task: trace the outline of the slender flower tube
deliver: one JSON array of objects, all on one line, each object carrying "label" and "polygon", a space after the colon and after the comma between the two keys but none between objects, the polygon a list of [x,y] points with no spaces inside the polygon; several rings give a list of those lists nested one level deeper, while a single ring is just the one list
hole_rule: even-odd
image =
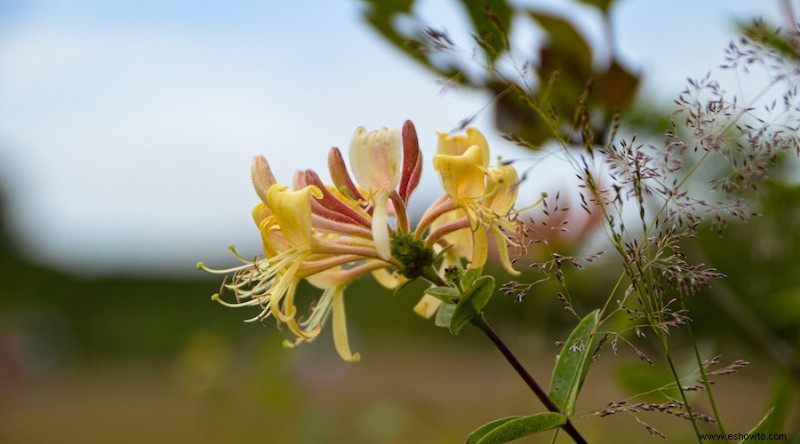
[{"label": "slender flower tube", "polygon": [[397,129],[389,130],[385,128],[378,131],[367,132],[365,128],[359,127],[353,135],[350,147],[350,155],[351,167],[357,181],[367,192],[366,196],[373,208],[372,232],[375,244],[381,257],[387,259],[391,257],[391,249],[388,222],[388,203],[390,195],[400,182],[401,172],[401,142],[400,133]]}]

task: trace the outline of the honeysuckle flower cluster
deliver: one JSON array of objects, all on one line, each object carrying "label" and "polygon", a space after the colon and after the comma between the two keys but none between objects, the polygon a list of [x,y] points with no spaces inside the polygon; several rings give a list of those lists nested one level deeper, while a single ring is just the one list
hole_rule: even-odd
[{"label": "honeysuckle flower cluster", "polygon": [[[372,274],[381,285],[391,289],[410,279],[421,277],[435,284],[444,282],[439,273],[446,267],[465,265],[470,268],[482,268],[487,260],[489,234],[496,240],[501,262],[509,273],[518,274],[509,260],[508,247],[516,244],[515,235],[520,228],[513,209],[518,193],[519,176],[512,165],[490,166],[489,146],[477,129],[469,128],[464,135],[439,134],[438,147],[433,163],[445,192],[425,210],[417,225],[412,230],[407,209],[410,196],[419,183],[423,161],[414,124],[407,120],[401,130],[384,128],[374,132],[359,127],[352,136],[349,152],[351,175],[338,148],[331,148],[328,157],[331,183],[325,184],[314,170],[297,170],[291,187],[277,182],[265,157],[255,157],[251,170],[253,185],[260,201],[253,210],[253,218],[261,234],[264,256],[249,261],[230,248],[242,264],[229,269],[216,270],[199,263],[197,267],[213,273],[234,275],[212,299],[231,307],[258,306],[261,311],[248,321],[263,321],[272,315],[279,326],[285,325],[294,337],[285,343],[290,346],[314,340],[320,333],[328,319],[332,317],[334,344],[341,359],[358,362],[360,355],[351,351],[348,341],[345,317],[344,292],[349,284],[363,275]],[[304,279],[323,292],[306,314],[300,314],[295,303],[296,286]],[[442,301],[426,293],[414,309],[425,318],[435,314]],[[221,296],[225,291],[233,293],[235,301],[227,301]]]}]

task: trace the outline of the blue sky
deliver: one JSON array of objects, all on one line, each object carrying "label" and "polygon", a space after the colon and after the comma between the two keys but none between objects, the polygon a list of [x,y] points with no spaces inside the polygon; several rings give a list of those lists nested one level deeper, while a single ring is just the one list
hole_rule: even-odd
[{"label": "blue sky", "polygon": [[[447,131],[486,103],[487,98],[474,93],[452,92],[442,95],[435,79],[377,38],[360,20],[361,3],[354,1],[261,2],[164,1],[110,2],[103,1],[0,0],[0,182],[9,198],[9,215],[16,239],[29,257],[78,274],[124,271],[192,272],[196,260],[226,261],[225,248],[234,243],[247,253],[257,254],[258,238],[248,214],[256,199],[249,182],[249,163],[254,155],[265,153],[280,179],[289,182],[293,169],[313,168],[324,173],[327,149],[333,145],[346,148],[355,127],[400,126],[407,117],[416,122],[428,160],[435,146],[435,131]],[[614,14],[618,50],[632,67],[642,70],[650,96],[668,102],[688,76],[700,76],[720,62],[724,45],[731,38],[734,18],[778,17],[778,2],[621,0]],[[468,45],[450,2],[421,1],[420,14],[451,31],[463,43]],[[584,12],[576,16],[591,39],[599,36],[596,17]],[[507,157],[522,154],[489,134],[495,150]],[[492,133],[491,115],[485,114],[475,123],[482,131]],[[432,195],[436,180],[429,168],[423,185]],[[550,0],[548,8],[570,12],[561,2]]]}]

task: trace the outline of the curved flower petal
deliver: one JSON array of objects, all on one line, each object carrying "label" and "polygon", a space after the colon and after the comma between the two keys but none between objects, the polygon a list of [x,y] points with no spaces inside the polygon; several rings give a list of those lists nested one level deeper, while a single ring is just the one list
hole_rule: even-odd
[{"label": "curved flower petal", "polygon": [[437,154],[454,155],[462,155],[472,146],[478,146],[481,153],[482,163],[484,167],[488,166],[490,160],[490,156],[488,144],[481,132],[474,128],[468,128],[465,135],[450,135],[446,133],[438,133],[439,139],[437,149]]},{"label": "curved flower petal", "polygon": [[293,191],[282,185],[274,185],[269,188],[266,197],[266,202],[285,237],[296,249],[310,249],[312,236],[312,214],[311,197],[322,198],[322,192],[315,186],[308,186],[300,190]]},{"label": "curved flower petal", "polygon": [[359,127],[352,136],[350,148],[350,159],[352,171],[358,183],[369,192],[376,192],[380,190],[391,190],[397,187],[401,173],[401,136],[398,130],[384,128],[378,131],[367,132],[364,127]]},{"label": "curved flower petal", "polygon": [[489,168],[487,178],[486,194],[483,198],[483,204],[499,216],[506,216],[513,207],[516,201],[519,190],[519,177],[515,168],[509,164],[504,166]]},{"label": "curved flower petal", "polygon": [[484,227],[478,227],[478,229],[474,230],[472,238],[473,242],[472,256],[470,261],[469,268],[476,269],[482,268],[486,263],[488,255],[488,238],[487,233]]},{"label": "curved flower petal", "polygon": [[400,183],[399,194],[403,201],[408,202],[410,195],[418,185],[421,176],[422,168],[422,155],[419,146],[419,142],[414,124],[408,119],[404,124],[402,128],[403,164],[402,175]]},{"label": "curved flower petal", "polygon": [[479,146],[473,145],[460,155],[437,154],[433,159],[434,167],[439,174],[444,189],[455,203],[460,206],[466,205],[468,201],[480,198],[485,192],[485,179],[486,171],[483,165],[483,155]]},{"label": "curved flower petal", "polygon": [[275,257],[282,248],[275,245],[276,239],[273,232],[273,228],[274,224],[271,224],[271,212],[264,202],[260,202],[253,208],[252,215],[262,237],[262,246],[266,257]]},{"label": "curved flower petal", "polygon": [[439,298],[437,298],[429,294],[424,294],[423,296],[413,309],[415,313],[424,318],[428,319],[432,317],[436,312],[440,306],[442,302]]},{"label": "curved flower petal", "polygon": [[372,271],[372,275],[379,284],[388,289],[394,289],[407,280],[405,277],[397,273],[391,273],[385,268],[381,268],[376,270]]},{"label": "curved flower petal", "polygon": [[509,256],[508,247],[508,239],[504,233],[497,227],[492,227],[491,231],[494,236],[500,257],[500,261],[504,269],[510,274],[516,276],[522,273],[514,269]]},{"label": "curved flower petal", "polygon": [[384,128],[378,131],[367,132],[365,128],[361,127],[354,132],[351,142],[350,151],[351,167],[358,183],[367,190],[367,196],[373,207],[372,233],[376,248],[380,256],[387,260],[391,258],[391,247],[388,223],[388,200],[391,192],[395,190],[401,178],[401,136],[398,130]]},{"label": "curved flower petal", "polygon": [[345,360],[351,362],[358,362],[360,359],[360,353],[353,354],[350,349],[346,326],[346,319],[344,303],[344,287],[333,287],[332,309],[333,317],[333,334],[335,347],[340,357]]}]

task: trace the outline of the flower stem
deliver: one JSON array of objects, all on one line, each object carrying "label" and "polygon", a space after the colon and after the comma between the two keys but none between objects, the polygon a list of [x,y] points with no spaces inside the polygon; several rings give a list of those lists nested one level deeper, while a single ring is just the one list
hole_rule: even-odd
[{"label": "flower stem", "polygon": [[[560,410],[525,368],[502,340],[487,322],[482,313],[472,319],[471,323],[481,330],[492,342],[528,386],[549,411],[564,414]],[[582,444],[587,443],[568,418],[562,427],[567,434],[572,438],[575,443]]]}]

